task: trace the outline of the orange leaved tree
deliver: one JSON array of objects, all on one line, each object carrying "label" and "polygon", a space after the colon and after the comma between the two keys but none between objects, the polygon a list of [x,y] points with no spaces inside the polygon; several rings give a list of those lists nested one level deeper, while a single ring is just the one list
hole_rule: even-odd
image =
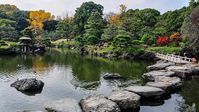
[{"label": "orange leaved tree", "polygon": [[50,12],[45,12],[44,10],[40,10],[38,11],[31,11],[29,12],[29,16],[28,20],[30,23],[30,25],[31,29],[35,32],[33,33],[37,35],[39,31],[42,31],[43,29],[44,24],[42,23],[48,20],[53,19],[54,15],[53,17]]}]

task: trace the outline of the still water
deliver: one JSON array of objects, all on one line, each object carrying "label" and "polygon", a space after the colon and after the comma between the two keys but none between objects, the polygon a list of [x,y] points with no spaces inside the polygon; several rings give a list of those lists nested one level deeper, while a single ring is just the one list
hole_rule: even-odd
[{"label": "still water", "polygon": [[[68,51],[63,51],[58,49],[48,51],[45,55],[41,56],[16,56],[12,57],[4,56],[0,56],[0,112],[16,112],[26,110],[44,110],[43,105],[45,102],[59,100],[65,98],[71,98],[79,100],[84,96],[91,94],[101,94],[108,95],[111,91],[120,87],[124,87],[128,85],[140,85],[144,84],[141,77],[145,70],[146,66],[153,63],[137,61],[114,60],[110,60],[85,56],[85,57],[79,55]],[[169,98],[160,103],[154,103],[145,104],[140,108],[140,112],[192,112],[199,111],[199,78],[195,78],[189,81],[185,81],[183,84],[182,90],[178,92],[171,95],[171,98]],[[22,79],[23,78],[36,78],[42,80],[45,84],[42,92],[38,94],[33,95],[21,93],[15,89],[10,87],[10,84],[18,79]],[[126,78],[128,80],[114,81],[106,81],[101,77],[106,73],[118,73]]]}]

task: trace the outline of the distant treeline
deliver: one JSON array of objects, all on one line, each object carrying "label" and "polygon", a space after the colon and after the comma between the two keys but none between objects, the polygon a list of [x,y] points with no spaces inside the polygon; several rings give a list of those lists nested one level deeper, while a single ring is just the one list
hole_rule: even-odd
[{"label": "distant treeline", "polygon": [[[80,7],[76,9],[74,16],[66,16],[63,18],[59,17],[55,17],[50,13],[43,10],[33,11],[24,11],[19,9],[13,5],[0,5],[0,39],[5,39],[15,41],[17,41],[20,36],[28,36],[35,39],[40,40],[50,39],[53,40],[61,39],[62,38],[70,40],[76,40],[81,45],[94,45],[98,44],[102,42],[110,44],[116,48],[132,48],[132,46],[137,45],[143,44],[152,45],[157,44],[157,38],[162,37],[174,35],[180,36],[182,31],[186,30],[187,19],[194,8],[198,6],[198,1],[191,0],[189,6],[162,14],[157,10],[148,8],[143,10],[135,9],[128,9],[125,5],[121,4],[120,7],[120,12],[111,12],[107,14],[103,14],[104,7],[102,5],[91,2],[87,2],[83,3]],[[185,41],[187,37],[181,37]]]}]

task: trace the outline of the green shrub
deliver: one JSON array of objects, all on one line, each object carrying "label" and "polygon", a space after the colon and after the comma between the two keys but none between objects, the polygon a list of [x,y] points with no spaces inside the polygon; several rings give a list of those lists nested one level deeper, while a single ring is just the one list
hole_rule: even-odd
[{"label": "green shrub", "polygon": [[153,52],[166,53],[164,54],[169,53],[170,54],[175,53],[179,53],[181,49],[181,47],[170,47],[164,46],[166,47],[151,47],[146,50]]},{"label": "green shrub", "polygon": [[134,45],[139,45],[143,43],[142,41],[138,40],[133,40],[132,43]]},{"label": "green shrub", "polygon": [[142,36],[141,39],[141,40],[144,44],[151,45],[155,44],[156,40],[155,36],[154,35],[146,34]]}]

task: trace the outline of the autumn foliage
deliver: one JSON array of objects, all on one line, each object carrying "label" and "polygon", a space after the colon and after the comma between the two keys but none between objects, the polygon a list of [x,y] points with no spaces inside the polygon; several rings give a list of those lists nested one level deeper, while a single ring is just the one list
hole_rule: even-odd
[{"label": "autumn foliage", "polygon": [[161,46],[168,45],[170,41],[169,37],[167,36],[159,36],[157,39],[156,44],[157,42],[157,45]]},{"label": "autumn foliage", "polygon": [[170,37],[171,41],[174,42],[178,42],[182,40],[181,35],[179,32],[175,32],[177,33],[173,33]]},{"label": "autumn foliage", "polygon": [[121,21],[121,18],[126,11],[127,7],[123,4],[121,4],[120,7],[120,13],[111,15],[108,19],[108,23],[113,24],[117,26],[119,26]]},{"label": "autumn foliage", "polygon": [[28,19],[30,23],[32,29],[37,30],[43,30],[43,26],[44,26],[43,22],[48,20],[53,19],[53,17],[50,12],[45,12],[44,10],[41,10],[37,11],[30,11],[29,14],[29,19]]}]

